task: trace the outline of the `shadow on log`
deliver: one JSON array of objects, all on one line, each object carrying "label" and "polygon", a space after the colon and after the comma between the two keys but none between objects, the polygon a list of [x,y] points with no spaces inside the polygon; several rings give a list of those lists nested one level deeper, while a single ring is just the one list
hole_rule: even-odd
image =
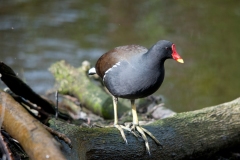
[{"label": "shadow on log", "polygon": [[129,144],[127,145],[124,143],[117,129],[111,128],[80,128],[77,126],[71,125],[52,119],[50,123],[52,127],[66,134],[72,141],[73,149],[71,150],[63,143],[65,155],[71,160],[86,159],[155,159],[168,160],[175,159],[173,160],[186,159],[199,159],[212,157],[213,155],[226,149],[232,147],[240,146],[240,97],[234,101],[203,109],[190,112],[180,113],[172,117],[157,121],[144,127],[152,133],[160,142],[163,146],[163,148],[159,147],[149,138],[150,148],[152,153],[151,157],[146,153],[146,149],[144,143],[141,139],[138,139],[131,134],[126,134]]}]

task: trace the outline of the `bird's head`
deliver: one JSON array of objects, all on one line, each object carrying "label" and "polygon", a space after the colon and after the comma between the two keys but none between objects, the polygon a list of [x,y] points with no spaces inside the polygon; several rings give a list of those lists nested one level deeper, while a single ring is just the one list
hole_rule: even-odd
[{"label": "bird's head", "polygon": [[153,48],[156,50],[158,50],[158,54],[159,52],[160,54],[161,59],[165,60],[168,59],[173,59],[179,62],[180,63],[184,63],[183,59],[180,56],[177,52],[176,49],[175,44],[174,44],[171,42],[166,40],[163,40],[159,41],[155,44]]}]

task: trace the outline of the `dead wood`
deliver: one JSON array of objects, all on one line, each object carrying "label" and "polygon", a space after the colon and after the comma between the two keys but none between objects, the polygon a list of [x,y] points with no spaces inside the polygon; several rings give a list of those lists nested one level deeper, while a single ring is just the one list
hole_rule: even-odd
[{"label": "dead wood", "polygon": [[4,115],[3,120],[3,126],[6,131],[14,138],[18,141],[27,153],[31,159],[37,160],[48,159],[56,159],[60,160],[65,158],[61,152],[59,143],[55,140],[49,132],[45,130],[41,123],[36,119],[31,116],[27,111],[8,94],[0,90],[0,115]]},{"label": "dead wood", "polygon": [[210,158],[215,154],[223,151],[226,149],[233,147],[240,146],[240,97],[230,102],[211,107],[189,112],[179,113],[172,117],[157,121],[149,125],[143,127],[147,129],[159,140],[163,147],[163,148],[158,146],[149,138],[152,156],[148,155],[143,141],[135,137],[131,134],[126,134],[129,144],[125,144],[117,129],[113,128],[81,128],[77,126],[67,124],[63,122],[52,120],[50,122],[52,127],[66,134],[72,141],[73,147],[71,151],[63,142],[64,148],[64,153],[68,159],[74,160],[83,159],[155,159],[168,160],[175,159],[173,160],[186,159],[205,159]]},{"label": "dead wood", "polygon": [[[30,101],[38,106],[40,106],[43,111],[50,114],[55,114],[54,106],[46,100],[44,99],[36,93],[24,82],[19,78],[11,68],[2,62],[0,62],[0,69],[1,79],[10,89],[13,92],[17,95],[22,97]],[[47,119],[49,117],[44,114],[42,114],[40,118],[43,121]],[[39,113],[41,113],[40,111]]]}]

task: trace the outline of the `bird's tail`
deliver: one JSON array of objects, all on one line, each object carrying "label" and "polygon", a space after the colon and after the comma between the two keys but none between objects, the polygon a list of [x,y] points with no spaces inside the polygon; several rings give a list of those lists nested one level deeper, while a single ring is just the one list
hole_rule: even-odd
[{"label": "bird's tail", "polygon": [[95,68],[91,68],[90,70],[89,68],[88,75],[92,75],[96,74],[96,69]]}]

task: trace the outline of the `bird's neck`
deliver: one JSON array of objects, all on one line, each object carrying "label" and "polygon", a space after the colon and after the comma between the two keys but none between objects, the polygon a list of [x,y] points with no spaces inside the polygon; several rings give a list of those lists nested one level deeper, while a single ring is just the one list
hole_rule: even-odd
[{"label": "bird's neck", "polygon": [[163,73],[164,71],[164,63],[167,58],[162,54],[161,55],[161,51],[160,53],[158,49],[157,51],[155,47],[154,49],[154,45],[152,48],[150,48],[148,52],[144,54],[143,54],[142,58],[145,66],[150,69],[155,70],[162,70]]}]

